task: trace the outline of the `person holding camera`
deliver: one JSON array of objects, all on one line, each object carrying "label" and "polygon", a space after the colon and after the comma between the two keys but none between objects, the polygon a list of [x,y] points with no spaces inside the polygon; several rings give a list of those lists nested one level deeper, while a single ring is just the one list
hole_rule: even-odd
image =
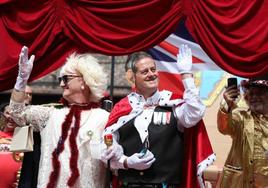
[{"label": "person holding camera", "polygon": [[[113,145],[107,149],[103,150],[102,159],[104,162],[109,161],[112,169],[118,169],[118,184],[113,187],[121,188],[168,187],[172,188],[183,187],[198,187],[198,182],[195,158],[196,160],[197,149],[191,152],[194,156],[190,157],[186,151],[190,151],[191,145],[189,139],[196,146],[194,140],[198,138],[196,135],[191,137],[187,134],[190,130],[194,130],[198,134],[197,129],[202,128],[200,124],[206,108],[200,99],[198,90],[194,83],[193,75],[191,71],[192,63],[191,49],[185,45],[181,45],[178,57],[178,68],[182,77],[185,89],[183,97],[166,90],[158,91],[158,73],[154,59],[148,54],[144,52],[138,52],[131,54],[128,58],[126,63],[131,70],[129,73],[131,82],[135,85],[135,90],[115,105],[109,117],[108,125],[103,135],[112,134],[114,139]],[[206,145],[208,149],[210,145],[207,135],[203,131],[202,141],[207,141]],[[191,162],[190,166],[185,165],[184,161]],[[190,182],[187,186],[185,180],[187,177]],[[200,166],[210,163],[207,161]],[[202,175],[200,175],[200,181],[202,181]],[[188,176],[191,172],[193,176]],[[213,156],[210,157],[212,162]]]},{"label": "person holding camera", "polygon": [[238,107],[237,102],[240,97],[239,87],[235,86],[235,85],[227,87],[223,94],[223,100],[220,106],[217,117],[218,130],[225,135],[230,135],[232,138],[232,146],[224,166],[222,176],[219,185],[222,188],[228,187],[233,188],[264,187],[268,187],[268,110],[268,76],[266,76],[244,80],[240,83],[244,92],[244,99],[248,107]]}]

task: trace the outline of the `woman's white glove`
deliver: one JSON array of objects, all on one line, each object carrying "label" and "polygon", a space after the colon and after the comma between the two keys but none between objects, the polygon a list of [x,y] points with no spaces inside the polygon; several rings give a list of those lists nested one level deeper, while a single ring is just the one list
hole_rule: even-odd
[{"label": "woman's white glove", "polygon": [[26,87],[27,83],[28,80],[32,70],[33,66],[33,64],[35,57],[34,55],[31,55],[30,60],[28,57],[28,48],[25,46],[23,46],[20,53],[19,58],[19,63],[18,61],[19,69],[19,70],[15,86],[13,87],[17,90],[20,91],[24,91]]},{"label": "woman's white glove", "polygon": [[192,53],[190,48],[186,45],[181,45],[179,49],[179,54],[177,54],[177,63],[178,69],[180,74],[191,73],[193,72],[191,72],[192,66]]},{"label": "woman's white glove", "polygon": [[111,160],[119,161],[119,160],[123,155],[123,149],[121,145],[120,145],[114,140],[112,145],[107,148],[103,149],[101,155],[101,160],[106,163],[107,161],[108,160],[113,159]]},{"label": "woman's white glove", "polygon": [[135,153],[131,156],[126,159],[127,160],[127,164],[128,168],[132,168],[138,170],[144,170],[150,168],[153,163],[155,160],[153,153],[148,150],[147,151],[145,155],[141,153]]}]

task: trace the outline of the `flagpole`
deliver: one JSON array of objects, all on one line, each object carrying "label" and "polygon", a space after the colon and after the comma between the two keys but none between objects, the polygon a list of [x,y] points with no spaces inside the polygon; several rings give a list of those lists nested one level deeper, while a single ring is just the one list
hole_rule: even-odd
[{"label": "flagpole", "polygon": [[115,58],[116,57],[112,56],[111,63],[111,71],[110,86],[110,97],[109,97],[111,101],[113,101],[113,97],[114,83],[114,74],[115,62]]}]

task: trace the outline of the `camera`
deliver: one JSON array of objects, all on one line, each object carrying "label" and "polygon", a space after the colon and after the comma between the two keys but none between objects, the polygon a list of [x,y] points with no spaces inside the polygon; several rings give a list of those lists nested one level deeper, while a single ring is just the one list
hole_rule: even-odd
[{"label": "camera", "polygon": [[229,78],[227,80],[227,87],[236,86],[237,88],[237,78],[233,77]]}]

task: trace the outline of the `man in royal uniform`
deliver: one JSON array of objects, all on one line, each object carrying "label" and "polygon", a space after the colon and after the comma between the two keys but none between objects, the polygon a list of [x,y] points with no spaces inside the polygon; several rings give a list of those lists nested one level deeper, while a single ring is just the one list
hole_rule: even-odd
[{"label": "man in royal uniform", "polygon": [[130,55],[127,61],[131,68],[131,79],[135,86],[135,92],[133,92],[116,104],[111,113],[104,134],[113,134],[114,140],[114,145],[103,151],[102,156],[103,161],[109,160],[112,169],[118,169],[118,183],[117,187],[123,188],[140,187],[168,187],[172,188],[183,187],[204,187],[204,183],[202,177],[202,172],[208,165],[212,163],[215,159],[202,119],[205,112],[205,107],[200,99],[198,90],[196,88],[191,70],[192,64],[192,58],[191,51],[187,46],[182,45],[178,57],[178,70],[181,75],[185,89],[183,97],[169,91],[158,91],[158,74],[155,63],[151,56],[143,52],[137,52]]}]

